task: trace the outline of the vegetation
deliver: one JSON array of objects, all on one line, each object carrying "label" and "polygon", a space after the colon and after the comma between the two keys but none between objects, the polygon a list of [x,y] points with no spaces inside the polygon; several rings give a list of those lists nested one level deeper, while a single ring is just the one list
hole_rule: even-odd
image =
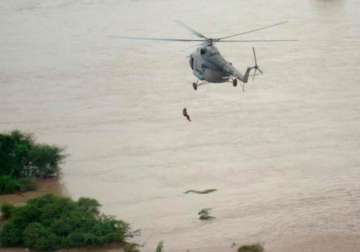
[{"label": "vegetation", "polygon": [[205,208],[203,209],[198,212],[199,218],[201,220],[208,220],[213,219],[216,217],[210,216],[210,214],[211,208]]},{"label": "vegetation", "polygon": [[33,190],[35,189],[35,180],[32,178],[16,178],[9,176],[0,176],[0,194],[6,194],[13,193],[18,191],[23,192]]},{"label": "vegetation", "polygon": [[6,219],[10,218],[16,208],[12,205],[8,204],[3,204],[2,206],[1,204],[1,208],[0,211],[1,209],[2,218]]},{"label": "vegetation", "polygon": [[238,252],[264,252],[264,249],[262,245],[258,244],[254,244],[250,245],[244,245],[238,248]]},{"label": "vegetation", "polygon": [[163,241],[160,241],[157,245],[156,250],[155,248],[155,252],[163,252],[164,245]]},{"label": "vegetation", "polygon": [[140,248],[139,250],[140,245],[136,243],[131,243],[128,242],[124,243],[122,247],[125,252],[140,252]]},{"label": "vegetation", "polygon": [[34,178],[42,178],[55,177],[59,175],[59,164],[64,158],[63,150],[58,147],[44,144],[37,144],[31,135],[22,133],[16,130],[6,134],[0,134],[0,194],[13,193],[19,191],[26,191],[35,189]]},{"label": "vegetation", "polygon": [[16,207],[9,205],[3,205],[1,208],[3,218],[7,219],[0,231],[0,247],[26,247],[32,249],[44,251],[52,251],[63,248],[71,248],[89,246],[99,246],[115,242],[124,242],[127,237],[131,235],[128,224],[124,222],[105,215],[100,215],[98,210],[99,204],[95,199],[81,198],[76,202],[68,198],[60,197],[48,194],[44,196],[31,200],[24,206],[20,207]]}]

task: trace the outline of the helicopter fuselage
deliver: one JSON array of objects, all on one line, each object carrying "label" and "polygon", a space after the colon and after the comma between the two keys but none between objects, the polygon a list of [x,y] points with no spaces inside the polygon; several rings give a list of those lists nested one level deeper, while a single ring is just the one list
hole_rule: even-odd
[{"label": "helicopter fuselage", "polygon": [[201,81],[206,81],[210,83],[221,83],[229,81],[230,79],[237,78],[236,74],[240,74],[232,65],[230,62],[226,61],[215,46],[211,45],[203,45],[196,49],[190,56],[189,63],[194,75]]}]

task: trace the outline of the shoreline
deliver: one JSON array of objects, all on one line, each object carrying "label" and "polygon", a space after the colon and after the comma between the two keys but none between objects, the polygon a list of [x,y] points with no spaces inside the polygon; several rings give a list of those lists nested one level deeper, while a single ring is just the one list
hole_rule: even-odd
[{"label": "shoreline", "polygon": [[[36,190],[27,192],[21,193],[8,194],[0,195],[0,204],[6,203],[11,204],[18,206],[25,204],[29,200],[48,194],[52,194],[65,197],[70,197],[64,188],[63,183],[62,185],[59,178],[49,178],[36,181]],[[88,252],[86,251],[95,252],[124,252],[121,244],[113,243],[114,244],[107,245],[103,247],[86,247],[82,248],[62,249],[58,250],[58,252]],[[32,251],[27,248],[0,248],[0,252],[27,252]],[[4,222],[0,217],[0,224]]]},{"label": "shoreline", "polygon": [[40,179],[36,181],[36,189],[32,191],[29,191],[21,193],[8,194],[0,195],[0,203],[7,203],[17,205],[15,206],[20,205],[25,203],[29,200],[50,193],[59,196],[69,197],[65,190],[63,186],[60,182],[60,178],[49,178],[45,179]]}]

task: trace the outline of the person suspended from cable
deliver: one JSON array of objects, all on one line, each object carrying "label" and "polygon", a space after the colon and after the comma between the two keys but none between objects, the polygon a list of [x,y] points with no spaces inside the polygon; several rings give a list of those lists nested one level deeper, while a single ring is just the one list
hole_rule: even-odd
[{"label": "person suspended from cable", "polygon": [[191,121],[191,119],[188,113],[186,107],[185,109],[184,107],[182,112],[184,117],[186,117],[186,118],[190,123]]}]

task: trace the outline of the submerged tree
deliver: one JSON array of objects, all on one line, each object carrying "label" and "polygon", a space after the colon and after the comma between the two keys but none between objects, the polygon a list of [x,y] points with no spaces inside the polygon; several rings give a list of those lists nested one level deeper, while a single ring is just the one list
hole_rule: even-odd
[{"label": "submerged tree", "polygon": [[161,240],[157,245],[156,250],[155,248],[155,252],[163,252],[164,244],[163,240],[162,242]]},{"label": "submerged tree", "polygon": [[210,215],[211,208],[203,208],[205,209],[201,209],[198,213],[200,221],[201,220],[210,220],[216,218]]},{"label": "submerged tree", "polygon": [[262,245],[260,244],[252,244],[250,245],[245,245],[241,246],[238,248],[238,252],[264,252],[264,249]]}]

